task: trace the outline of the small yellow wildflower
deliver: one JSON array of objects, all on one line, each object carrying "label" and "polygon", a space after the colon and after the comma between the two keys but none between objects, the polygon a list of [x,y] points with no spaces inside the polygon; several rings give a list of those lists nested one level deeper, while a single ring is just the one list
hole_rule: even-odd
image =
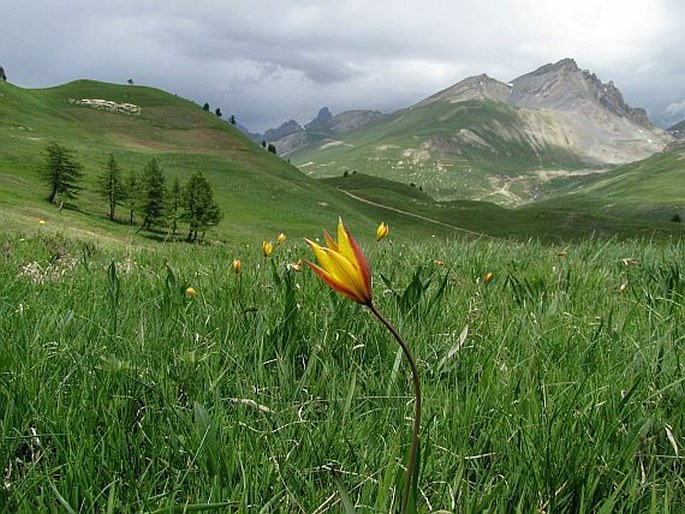
[{"label": "small yellow wildflower", "polygon": [[261,250],[264,257],[268,257],[272,254],[273,250],[273,245],[271,241],[266,241],[266,240],[262,242]]},{"label": "small yellow wildflower", "polygon": [[381,222],[376,231],[376,237],[377,241],[380,241],[388,236],[389,232],[389,226],[387,225],[383,222]]}]

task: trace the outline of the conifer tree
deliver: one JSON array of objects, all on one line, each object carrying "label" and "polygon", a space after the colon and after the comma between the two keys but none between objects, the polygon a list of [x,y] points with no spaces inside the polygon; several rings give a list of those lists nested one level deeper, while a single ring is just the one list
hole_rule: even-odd
[{"label": "conifer tree", "polygon": [[72,199],[76,197],[81,188],[77,184],[83,175],[81,164],[75,161],[72,151],[63,146],[56,143],[52,143],[45,149],[45,162],[41,171],[44,178],[50,188],[50,192],[48,196],[48,201],[53,203],[57,194],[66,199]]},{"label": "conifer tree", "polygon": [[114,220],[116,207],[123,204],[127,197],[127,191],[123,179],[121,175],[121,171],[113,154],[110,154],[108,159],[101,173],[98,177],[98,191],[103,198],[108,202],[109,211],[108,216],[110,220]]},{"label": "conifer tree", "polygon": [[184,210],[182,218],[189,226],[188,241],[196,241],[199,230],[203,232],[209,228],[218,224],[222,216],[220,208],[213,199],[213,193],[211,185],[204,175],[200,170],[191,175],[185,187],[184,196]]},{"label": "conifer tree", "polygon": [[143,221],[139,230],[148,229],[158,226],[163,226],[165,219],[165,198],[166,194],[164,173],[159,164],[156,158],[152,158],[146,165],[144,170],[140,188],[140,210],[143,217]]}]

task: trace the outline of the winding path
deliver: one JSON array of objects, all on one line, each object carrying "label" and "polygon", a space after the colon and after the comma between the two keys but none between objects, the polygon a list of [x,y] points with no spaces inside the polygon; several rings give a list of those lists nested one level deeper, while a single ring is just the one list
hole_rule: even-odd
[{"label": "winding path", "polygon": [[500,240],[499,238],[485,234],[485,233],[473,231],[456,226],[418,214],[396,208],[375,202],[359,196],[346,190],[339,188],[337,188],[340,192],[357,201],[379,208],[422,220],[434,224],[449,228],[456,231],[480,238],[486,238],[494,240]]}]

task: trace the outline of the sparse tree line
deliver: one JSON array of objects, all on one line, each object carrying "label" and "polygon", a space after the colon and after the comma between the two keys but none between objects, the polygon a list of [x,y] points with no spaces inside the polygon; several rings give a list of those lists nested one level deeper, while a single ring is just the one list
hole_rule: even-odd
[{"label": "sparse tree line", "polygon": [[[186,241],[193,242],[208,229],[218,224],[223,214],[213,198],[212,186],[201,171],[194,171],[183,185],[177,177],[168,189],[166,176],[157,159],[153,157],[145,165],[141,174],[131,167],[125,177],[114,155],[110,154],[97,177],[97,194],[107,202],[109,219],[115,221],[117,207],[125,208],[129,224],[136,224],[136,217],[140,223],[138,231],[168,230],[170,238],[175,238],[184,224],[187,231]],[[53,142],[45,149],[45,161],[40,171],[50,189],[47,200],[53,203],[74,199],[82,189],[83,167],[76,159],[72,150]]]},{"label": "sparse tree line", "polygon": [[[223,114],[220,108],[217,107],[214,112],[217,117],[222,118]],[[232,125],[236,125],[237,121],[235,115],[230,115],[229,120]],[[209,103],[205,102],[203,106],[203,110],[206,112],[210,112],[210,107]]]}]

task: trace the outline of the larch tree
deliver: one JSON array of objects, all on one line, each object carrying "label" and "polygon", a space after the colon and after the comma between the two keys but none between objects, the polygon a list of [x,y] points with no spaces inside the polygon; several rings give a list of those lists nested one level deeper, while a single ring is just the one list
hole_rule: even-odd
[{"label": "larch tree", "polygon": [[163,226],[165,221],[165,199],[166,195],[165,184],[165,175],[156,158],[152,158],[146,165],[143,174],[140,187],[140,210],[143,220],[139,230],[148,229],[158,226]]},{"label": "larch tree", "polygon": [[55,143],[50,143],[45,151],[45,162],[40,172],[47,183],[50,189],[48,196],[48,201],[52,203],[58,194],[65,199],[74,199],[82,188],[78,186],[78,181],[83,177],[82,165],[75,160],[73,152],[62,145]]},{"label": "larch tree", "polygon": [[184,210],[182,218],[189,225],[189,232],[187,238],[189,242],[196,241],[199,231],[204,232],[209,228],[218,224],[222,217],[222,213],[218,205],[213,198],[212,186],[201,171],[196,171],[189,179],[185,187],[184,196]]},{"label": "larch tree", "polygon": [[114,220],[116,207],[122,205],[127,198],[127,189],[125,184],[121,175],[121,171],[113,154],[110,154],[108,159],[104,166],[102,171],[98,177],[98,193],[107,201],[109,210],[108,214],[109,220]]}]

